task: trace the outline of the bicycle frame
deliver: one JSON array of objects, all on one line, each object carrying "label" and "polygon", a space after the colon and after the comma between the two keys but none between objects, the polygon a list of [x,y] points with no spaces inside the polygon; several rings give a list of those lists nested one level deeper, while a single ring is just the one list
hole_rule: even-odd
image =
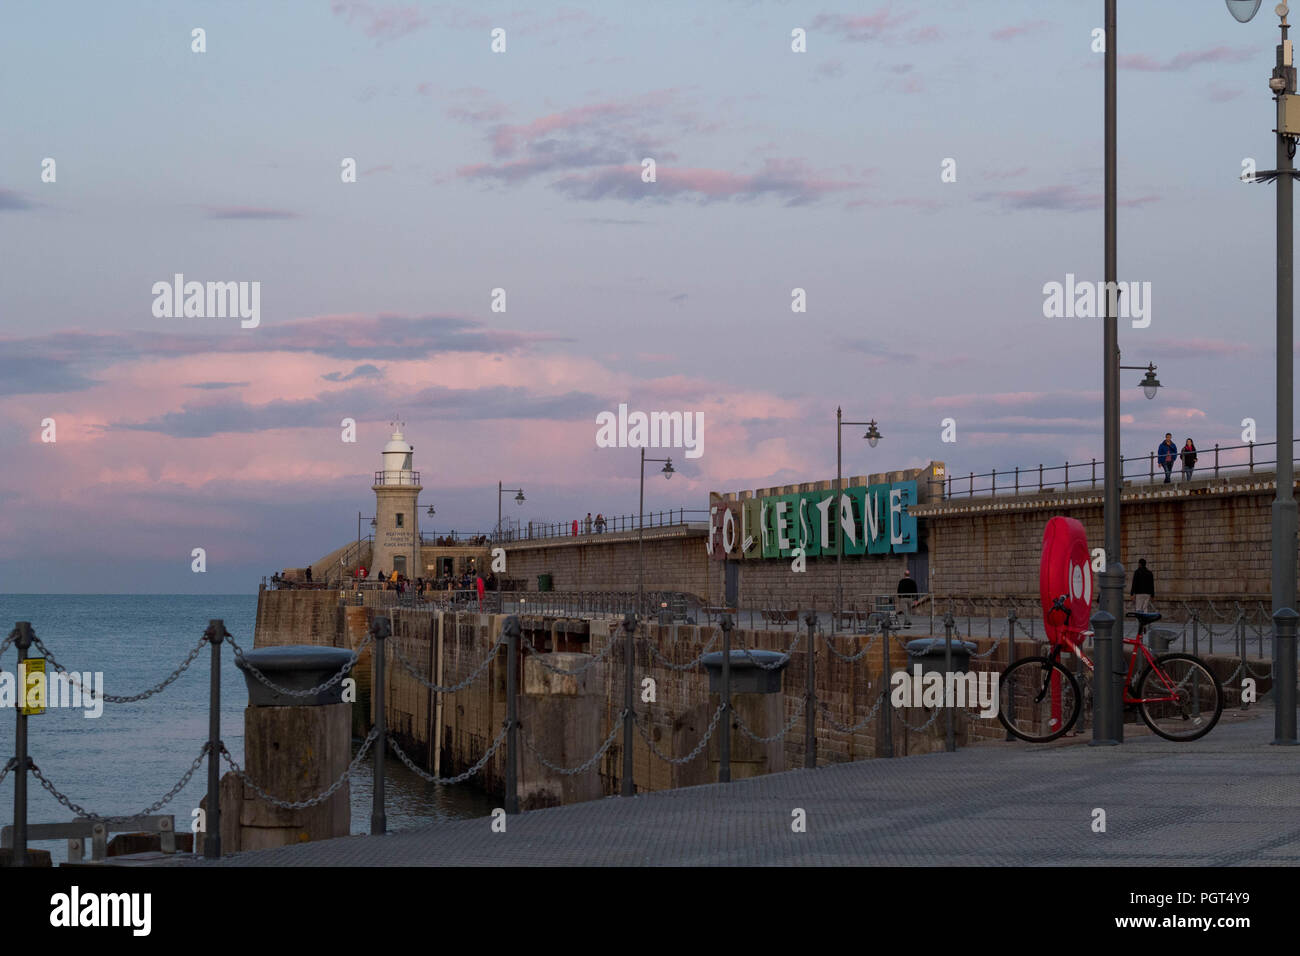
[{"label": "bicycle frame", "polygon": [[[1142,641],[1144,629],[1140,629],[1135,638],[1124,638],[1122,643],[1134,647],[1134,652],[1130,657],[1124,685],[1123,700],[1125,704],[1147,703],[1177,700],[1175,685],[1157,664],[1156,659]],[[1169,693],[1165,696],[1151,697],[1136,697],[1130,693],[1133,683],[1135,669],[1138,662],[1139,651],[1146,662],[1158,676]],[[1065,627],[1062,641],[1053,643],[1051,662],[1058,662],[1063,649],[1075,655],[1095,675],[1095,664],[1083,651],[1081,638],[1094,634],[1092,630],[1078,631]],[[1053,687],[1053,716],[1059,718],[1059,687]],[[1076,636],[1081,640],[1075,641]]]}]

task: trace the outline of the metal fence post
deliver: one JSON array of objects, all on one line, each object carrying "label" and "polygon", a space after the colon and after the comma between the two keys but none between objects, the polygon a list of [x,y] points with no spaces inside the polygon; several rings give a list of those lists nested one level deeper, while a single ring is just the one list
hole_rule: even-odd
[{"label": "metal fence post", "polygon": [[724,615],[721,625],[723,632],[723,643],[721,667],[721,697],[722,717],[718,725],[721,731],[720,744],[720,763],[717,782],[726,783],[731,781],[730,766],[730,743],[731,725],[730,702],[731,693],[730,686],[730,662],[732,622],[729,615]]},{"label": "metal fence post", "polygon": [[371,820],[371,835],[382,835],[386,833],[385,798],[386,710],[385,687],[385,640],[391,633],[391,623],[389,617],[376,617],[370,628],[375,641],[373,666],[372,697],[377,732],[374,748],[373,779],[373,796]]},{"label": "metal fence post", "polygon": [[[1013,605],[1008,614],[1008,635],[1007,666],[1008,670],[1016,661],[1015,626],[1017,621],[1017,613]],[[1004,739],[1010,741],[1017,739],[1008,730]]]},{"label": "metal fence post", "polygon": [[505,810],[507,814],[519,814],[518,791],[518,736],[519,644],[521,625],[518,616],[511,615],[506,621],[503,628],[507,641],[507,737]]},{"label": "metal fence post", "polygon": [[1043,466],[1041,462],[1038,468],[1038,489],[1041,494],[1043,487]]},{"label": "metal fence post", "polygon": [[[890,637],[889,620],[887,615],[881,615],[883,654],[881,685],[881,695],[888,697],[890,686],[890,648],[889,643]],[[884,735],[883,757],[893,757],[892,723],[892,706],[882,706]]]},{"label": "metal fence post", "polygon": [[1015,494],[1018,495],[1019,489],[1019,467],[1015,465],[1015,484],[1014,486]]},{"label": "metal fence post", "polygon": [[622,778],[620,794],[625,797],[635,796],[633,748],[635,725],[634,702],[633,692],[634,670],[635,630],[637,625],[637,612],[630,611],[625,613],[622,625],[624,633],[624,705],[623,716],[624,720]]},{"label": "metal fence post", "polygon": [[[945,688],[955,686],[955,682],[950,683],[951,679],[948,675],[952,673],[952,635],[954,624],[953,618],[949,614],[945,619]],[[947,752],[955,752],[954,714],[951,700],[945,700],[945,746]]]},{"label": "metal fence post", "polygon": [[229,636],[222,619],[211,619],[205,635],[211,647],[210,662],[210,689],[207,811],[205,817],[204,856],[208,859],[218,859],[222,856],[221,837],[220,786],[219,760],[222,744],[220,735],[221,647],[225,637]]},{"label": "metal fence post", "polygon": [[816,612],[809,612],[805,618],[808,629],[808,645],[806,651],[805,731],[805,756],[804,765],[807,770],[816,768],[815,702],[816,674],[815,634],[814,630],[817,622]]},{"label": "metal fence post", "polygon": [[1116,719],[1123,720],[1123,708],[1122,696],[1116,701],[1117,687],[1114,679],[1115,657],[1123,661],[1122,642],[1114,639],[1115,617],[1102,609],[1092,616],[1091,621],[1094,632],[1095,663],[1093,684],[1094,702],[1093,736],[1089,746],[1109,746],[1119,744],[1114,724]]},{"label": "metal fence post", "polygon": [[[15,746],[14,844],[11,865],[15,867],[24,867],[28,865],[27,848],[27,776],[28,762],[27,717],[23,712],[27,699],[27,688],[23,686],[18,689],[18,701],[15,710],[17,716]],[[18,658],[17,673],[22,671],[21,662],[27,658],[27,651],[34,638],[30,622],[16,622],[14,639]]]},{"label": "metal fence post", "polygon": [[1297,622],[1300,618],[1300,614],[1289,608],[1281,608],[1273,615],[1274,627],[1274,640],[1273,683],[1275,706],[1275,736],[1272,745],[1293,745],[1297,744],[1296,715]]},{"label": "metal fence post", "polygon": [[1215,457],[1214,474],[1217,479],[1219,472],[1219,445],[1216,441],[1214,450],[1215,452]]}]

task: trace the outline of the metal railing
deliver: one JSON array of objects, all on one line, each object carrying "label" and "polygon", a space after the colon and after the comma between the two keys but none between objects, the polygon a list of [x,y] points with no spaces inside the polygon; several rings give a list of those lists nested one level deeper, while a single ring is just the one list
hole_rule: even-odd
[{"label": "metal railing", "polygon": [[[1043,465],[959,476],[951,473],[944,478],[929,478],[932,490],[937,486],[938,494],[931,497],[947,499],[959,497],[1010,495],[1104,487],[1104,459],[1093,459],[1047,467]],[[1193,478],[1220,477],[1222,473],[1266,471],[1276,464],[1276,458],[1260,457],[1259,449],[1276,448],[1276,441],[1222,446],[1217,443],[1211,448],[1198,449]],[[1143,456],[1120,458],[1123,481],[1131,483],[1164,483],[1165,475],[1156,452]],[[1183,480],[1183,467],[1180,448],[1172,467],[1171,483]]]},{"label": "metal railing", "polygon": [[375,472],[374,485],[420,485],[420,472],[411,470],[379,470]]},{"label": "metal railing", "polygon": [[679,526],[688,526],[707,522],[709,514],[708,509],[671,509],[645,512],[643,524],[639,523],[640,516],[635,514],[606,517],[602,523],[598,523],[594,517],[589,525],[585,517],[564,522],[527,522],[515,528],[503,529],[493,535],[494,540],[502,542],[570,537],[577,536],[581,537],[612,533],[637,531],[638,527],[651,528]]}]

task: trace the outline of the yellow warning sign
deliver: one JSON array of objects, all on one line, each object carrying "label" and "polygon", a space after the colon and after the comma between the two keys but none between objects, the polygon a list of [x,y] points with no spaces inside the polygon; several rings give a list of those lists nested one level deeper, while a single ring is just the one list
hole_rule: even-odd
[{"label": "yellow warning sign", "polygon": [[46,699],[46,671],[44,658],[35,657],[20,660],[18,671],[19,686],[22,691],[22,700],[21,713],[27,716],[44,714]]}]

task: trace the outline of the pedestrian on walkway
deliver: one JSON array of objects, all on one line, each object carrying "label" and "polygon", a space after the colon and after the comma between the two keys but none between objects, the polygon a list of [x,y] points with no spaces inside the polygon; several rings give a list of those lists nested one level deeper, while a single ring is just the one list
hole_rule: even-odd
[{"label": "pedestrian on walkway", "polygon": [[897,590],[899,609],[904,619],[903,628],[911,628],[910,614],[913,606],[914,597],[918,592],[917,583],[910,577],[910,569],[904,568],[903,577],[898,581]]},{"label": "pedestrian on walkway", "polygon": [[602,514],[597,514],[595,521],[595,527],[596,533],[604,533],[606,525],[606,522]]},{"label": "pedestrian on walkway", "polygon": [[1154,597],[1154,578],[1152,573],[1147,567],[1146,558],[1139,559],[1139,565],[1134,574],[1130,593],[1135,603],[1135,612],[1149,612],[1153,610],[1152,604]]},{"label": "pedestrian on walkway", "polygon": [[1178,452],[1176,444],[1172,442],[1172,433],[1166,433],[1164,440],[1158,448],[1158,461],[1165,473],[1164,483],[1170,483],[1172,471]]},{"label": "pedestrian on walkway", "polygon": [[1198,457],[1196,448],[1190,436],[1186,441],[1181,453],[1183,468],[1183,477],[1184,481],[1192,480],[1193,470]]},{"label": "pedestrian on walkway", "polygon": [[589,511],[584,520],[584,534],[589,535],[592,533],[593,520],[592,515]]}]

